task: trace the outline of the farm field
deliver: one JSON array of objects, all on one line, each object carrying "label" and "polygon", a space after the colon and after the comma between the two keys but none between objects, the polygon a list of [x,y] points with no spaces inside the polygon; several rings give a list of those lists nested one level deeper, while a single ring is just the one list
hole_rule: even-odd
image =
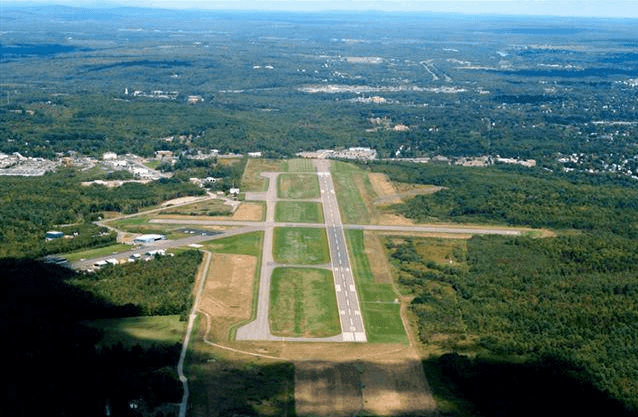
[{"label": "farm field", "polygon": [[305,265],[324,264],[330,262],[327,237],[325,229],[315,228],[290,228],[280,227],[274,229],[274,244],[273,255],[275,262],[283,264],[292,264]]},{"label": "farm field", "polygon": [[321,204],[313,202],[298,201],[279,201],[276,206],[275,217],[275,221],[280,222],[309,223],[323,223],[324,221],[323,212]]},{"label": "farm field", "polygon": [[310,174],[280,174],[278,178],[278,197],[281,199],[316,199],[320,198],[319,184],[316,175]]},{"label": "farm field", "polygon": [[273,271],[271,287],[271,304],[269,313],[271,328],[274,335],[281,336],[314,337],[325,337],[339,334],[341,330],[332,275],[331,271],[322,269],[300,268],[277,268]]}]

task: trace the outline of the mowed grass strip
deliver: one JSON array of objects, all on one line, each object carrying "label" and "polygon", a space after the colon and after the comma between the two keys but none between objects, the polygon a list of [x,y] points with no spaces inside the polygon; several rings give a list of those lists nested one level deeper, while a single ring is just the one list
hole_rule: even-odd
[{"label": "mowed grass strip", "polygon": [[261,258],[261,254],[264,231],[255,231],[257,232],[252,232],[209,241],[202,243],[205,247],[205,249],[211,252],[216,253],[241,254],[249,255]]},{"label": "mowed grass strip", "polygon": [[371,221],[371,213],[362,196],[361,192],[372,193],[367,173],[354,165],[338,161],[332,161],[331,166],[331,172],[343,223],[348,224],[369,224]]},{"label": "mowed grass strip", "polygon": [[400,314],[400,303],[395,303],[398,297],[390,283],[377,283],[371,270],[369,261],[365,250],[363,230],[345,230],[352,269],[355,280],[368,340],[371,343],[400,343],[405,344],[409,343]]},{"label": "mowed grass strip", "polygon": [[279,201],[276,206],[275,215],[275,221],[280,222],[309,223],[324,223],[323,211],[321,203],[300,201]]},{"label": "mowed grass strip", "polygon": [[283,161],[281,167],[282,167],[282,171],[287,172],[315,172],[315,167],[310,159],[291,159],[293,160]]},{"label": "mowed grass strip", "polygon": [[330,258],[326,230],[322,228],[297,228],[279,227],[274,229],[274,242],[273,257],[276,263],[307,265],[321,264],[330,262]]},{"label": "mowed grass strip", "polygon": [[320,190],[317,176],[313,174],[280,174],[278,177],[278,197],[282,199],[316,199],[320,198]]},{"label": "mowed grass strip", "polygon": [[341,330],[332,273],[328,270],[307,268],[276,268],[272,273],[271,290],[270,323],[273,334],[279,336],[302,337],[326,337],[340,334]]},{"label": "mowed grass strip", "polygon": [[76,262],[82,259],[88,259],[101,257],[109,255],[116,253],[127,251],[136,248],[132,245],[122,244],[116,244],[105,247],[87,250],[70,253],[66,254],[61,254],[70,262]]}]

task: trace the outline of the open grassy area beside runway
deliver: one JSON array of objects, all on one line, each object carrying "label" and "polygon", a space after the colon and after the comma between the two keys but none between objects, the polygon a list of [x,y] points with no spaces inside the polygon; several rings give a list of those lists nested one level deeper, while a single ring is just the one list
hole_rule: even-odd
[{"label": "open grassy area beside runway", "polygon": [[291,159],[293,160],[281,161],[281,172],[315,172],[315,168],[312,162],[312,160],[308,159]]},{"label": "open grassy area beside runway", "polygon": [[338,161],[332,161],[331,166],[331,172],[343,223],[346,224],[369,224],[371,221],[371,208],[366,204],[366,200],[370,200],[370,206],[374,194],[368,178],[368,173],[351,164]]},{"label": "open grassy area beside runway", "polygon": [[241,180],[241,184],[240,188],[242,192],[248,191],[249,192],[257,192],[266,191],[268,187],[268,180],[260,175],[263,172],[276,172],[280,170],[281,161],[275,160],[256,158],[249,158],[246,164]]},{"label": "open grassy area beside runway", "polygon": [[88,259],[101,257],[106,256],[112,254],[116,252],[121,252],[129,250],[135,246],[123,244],[117,244],[109,246],[82,251],[65,254],[60,255],[64,257],[70,262],[76,262],[82,259]]},{"label": "open grassy area beside runway", "polygon": [[232,207],[224,202],[222,199],[210,199],[208,200],[202,201],[176,207],[168,207],[160,212],[160,214],[175,214],[195,216],[218,216],[229,215],[232,211]]},{"label": "open grassy area beside runway", "polygon": [[149,347],[154,344],[173,345],[180,342],[185,332],[187,321],[180,321],[180,315],[163,316],[133,317],[113,319],[96,319],[82,323],[90,327],[96,328],[104,332],[103,337],[99,343],[99,347],[108,347],[121,343],[126,347],[131,347],[139,343],[142,347]]},{"label": "open grassy area beside runway", "polygon": [[269,313],[271,328],[274,335],[281,336],[310,337],[324,337],[338,335],[341,331],[332,272],[324,269],[298,268],[275,268],[272,275],[271,292],[271,303]]},{"label": "open grassy area beside runway", "polygon": [[256,231],[254,232],[246,233],[209,241],[202,243],[205,249],[211,252],[216,253],[243,254],[254,256],[261,258],[261,252],[262,250],[264,231]]},{"label": "open grassy area beside runway", "polygon": [[314,223],[323,223],[324,220],[322,207],[320,203],[300,201],[280,201],[276,203],[275,218],[276,222]]},{"label": "open grassy area beside runway", "polygon": [[330,262],[329,248],[325,229],[313,228],[293,228],[281,227],[274,229],[274,242],[273,257],[276,263],[307,265],[327,263]]},{"label": "open grassy area beside runway", "polygon": [[255,319],[257,312],[258,295],[261,271],[262,251],[264,236],[263,230],[234,236],[208,242],[204,244],[204,248],[214,253],[241,254],[256,256],[255,271],[252,281],[252,295],[249,319],[240,321],[229,326],[228,335],[228,339],[231,340],[235,339],[236,330],[240,327]]},{"label": "open grassy area beside runway", "polygon": [[317,176],[313,174],[281,174],[278,178],[278,198],[287,199],[315,199],[320,198],[320,191]]},{"label": "open grassy area beside runway", "polygon": [[356,284],[367,336],[370,343],[409,343],[400,314],[400,303],[396,302],[398,297],[390,283],[377,283],[371,270],[369,261],[365,251],[363,230],[345,230],[352,269]]}]

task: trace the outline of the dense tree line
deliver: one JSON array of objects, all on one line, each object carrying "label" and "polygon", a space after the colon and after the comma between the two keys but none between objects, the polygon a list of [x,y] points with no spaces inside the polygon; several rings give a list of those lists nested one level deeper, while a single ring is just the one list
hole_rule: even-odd
[{"label": "dense tree line", "polygon": [[138,262],[115,266],[107,266],[92,274],[81,275],[67,282],[99,298],[107,300],[113,305],[122,306],[129,310],[136,311],[137,315],[162,315],[187,314],[192,303],[191,294],[196,272],[202,257],[198,251],[187,251],[174,256],[157,257],[153,262]]},{"label": "dense tree line", "polygon": [[377,163],[368,165],[374,170],[386,173],[395,181],[437,185],[445,188],[433,194],[418,196],[395,208],[399,212],[418,221],[443,220],[461,222],[484,222],[564,229],[575,229],[611,233],[631,237],[638,237],[638,188],[635,182],[601,175],[588,178],[551,173],[541,170],[525,172],[518,168],[470,168],[433,164],[389,164]]},{"label": "dense tree line", "polygon": [[558,358],[573,367],[583,369],[581,377],[591,381],[601,391],[621,402],[628,412],[638,413],[638,352],[635,348],[638,338],[638,276],[635,269],[638,247],[634,240],[612,235],[593,235],[584,234],[543,239],[494,237],[475,237],[467,242],[466,270],[438,264],[428,259],[417,247],[427,245],[427,241],[413,238],[398,242],[388,241],[388,246],[399,272],[399,281],[405,290],[415,294],[411,307],[418,318],[421,338],[424,343],[433,343],[437,334],[448,334],[448,349],[464,351],[470,339],[475,340],[474,350],[489,352],[495,356],[516,361],[542,361],[549,357]]}]

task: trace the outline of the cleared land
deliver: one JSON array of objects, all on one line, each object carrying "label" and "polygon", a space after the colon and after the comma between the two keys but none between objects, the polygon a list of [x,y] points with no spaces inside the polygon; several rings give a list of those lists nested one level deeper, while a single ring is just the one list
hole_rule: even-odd
[{"label": "cleared land", "polygon": [[232,211],[232,207],[224,202],[226,201],[219,199],[211,199],[177,207],[168,207],[160,212],[162,214],[174,214],[196,216],[220,216],[229,215]]},{"label": "cleared land", "polygon": [[263,202],[243,202],[235,212],[232,217],[233,220],[254,221],[261,221],[264,219],[264,215],[265,211]]},{"label": "cleared land", "polygon": [[322,207],[320,203],[300,201],[279,201],[276,206],[275,215],[275,221],[280,222],[311,223],[323,223],[324,220]]},{"label": "cleared land", "polygon": [[103,331],[104,335],[99,344],[99,347],[106,347],[121,343],[127,347],[133,346],[139,344],[143,347],[149,347],[154,344],[160,344],[173,345],[180,342],[185,332],[187,322],[180,320],[180,315],[171,315],[169,316],[132,317],[117,319],[98,319],[89,321],[82,323],[90,327],[99,329]]},{"label": "cleared land", "polygon": [[408,341],[400,314],[401,306],[392,284],[385,282],[377,282],[370,266],[370,262],[366,253],[364,242],[363,232],[356,230],[346,230],[346,236],[354,275],[369,343],[408,343]]},{"label": "cleared land", "polygon": [[285,199],[315,199],[320,198],[320,191],[317,176],[312,174],[281,174],[278,178],[278,198]]},{"label": "cleared land", "polygon": [[425,416],[436,415],[436,405],[432,397],[419,360],[410,360],[341,362],[307,361],[295,362],[295,397],[297,416],[331,416],[372,415],[385,416],[402,415]]},{"label": "cleared land", "polygon": [[313,228],[287,228],[283,227],[274,229],[274,244],[273,257],[276,263],[289,264],[308,265],[328,263],[330,260],[327,237],[325,229]]},{"label": "cleared land", "polygon": [[257,266],[257,256],[225,254],[213,254],[212,261],[209,268],[209,272],[199,306],[200,311],[207,314],[209,330],[209,340],[228,340],[230,326],[250,318],[253,292],[253,283]]},{"label": "cleared land", "polygon": [[386,174],[380,173],[369,173],[368,176],[373,190],[377,196],[377,201],[381,200],[385,204],[398,204],[402,203],[402,199],[397,195],[397,192],[391,181],[388,178]]},{"label": "cleared land", "polygon": [[273,160],[257,158],[250,158],[247,162],[241,181],[241,191],[256,192],[266,191],[268,187],[268,180],[261,176],[261,172],[275,172],[280,171],[281,162],[277,160]]},{"label": "cleared land", "polygon": [[341,332],[332,272],[328,270],[305,268],[275,268],[272,275],[271,292],[271,304],[269,313],[271,328],[274,335],[282,336],[324,337],[336,335]]}]

